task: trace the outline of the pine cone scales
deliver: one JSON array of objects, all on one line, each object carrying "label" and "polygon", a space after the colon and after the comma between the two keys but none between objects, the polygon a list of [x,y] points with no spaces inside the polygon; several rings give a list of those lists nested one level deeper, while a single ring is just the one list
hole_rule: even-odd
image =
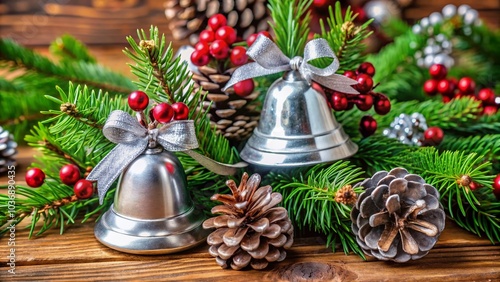
[{"label": "pine cone scales", "polygon": [[209,66],[198,67],[198,73],[193,73],[193,79],[195,83],[195,93],[201,87],[208,92],[206,96],[206,101],[204,101],[203,106],[206,110],[210,107],[208,113],[212,126],[216,129],[217,133],[221,134],[231,141],[239,141],[247,139],[251,134],[258,123],[260,116],[255,100],[260,93],[256,91],[246,97],[241,97],[235,94],[232,88],[224,92],[222,89],[229,80],[234,69],[230,69],[220,74],[216,69]]},{"label": "pine cone scales", "polygon": [[227,181],[227,185],[232,190],[232,195],[225,195],[217,194],[212,196],[212,200],[220,201],[224,204],[216,206],[212,209],[212,213],[221,215],[208,219],[203,224],[203,228],[216,228],[216,230],[208,236],[207,241],[210,246],[209,253],[216,258],[217,264],[224,268],[230,267],[237,270],[241,269],[249,265],[255,269],[263,269],[271,262],[284,260],[286,256],[286,249],[290,248],[293,243],[293,228],[286,209],[275,206],[283,200],[280,193],[273,193],[271,186],[265,186],[258,188],[261,179],[258,174],[254,174],[250,177],[245,173],[242,178],[240,185],[236,186],[235,182],[231,180]]},{"label": "pine cone scales", "polygon": [[371,255],[381,260],[392,260],[398,262],[405,262],[411,259],[415,260],[425,256],[435,244],[445,225],[445,214],[439,200],[439,193],[436,188],[428,184],[418,175],[410,174],[403,168],[396,168],[388,172],[382,171],[359,183],[355,187],[361,186],[366,189],[360,196],[351,213],[352,229],[360,246],[367,255]]},{"label": "pine cone scales", "polygon": [[6,172],[9,166],[14,166],[18,164],[15,158],[17,154],[17,144],[14,140],[14,136],[8,132],[10,131],[4,130],[0,125],[0,173]]},{"label": "pine cone scales", "polygon": [[227,17],[228,25],[234,27],[238,36],[245,39],[250,35],[259,31],[266,30],[269,28],[268,21],[270,20],[266,8],[267,0],[167,0],[164,5],[166,18],[170,20],[169,27],[172,32],[173,37],[177,40],[189,38],[191,45],[197,43],[199,33],[207,26],[208,18],[215,14],[220,13]]}]

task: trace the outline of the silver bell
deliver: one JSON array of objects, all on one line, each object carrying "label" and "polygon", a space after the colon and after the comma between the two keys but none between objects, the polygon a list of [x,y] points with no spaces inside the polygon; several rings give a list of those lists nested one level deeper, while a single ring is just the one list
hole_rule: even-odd
[{"label": "silver bell", "polygon": [[254,131],[241,153],[240,157],[248,163],[265,166],[271,166],[294,167],[329,162],[349,157],[357,152],[357,145],[353,143],[333,116],[325,98],[322,94],[312,88],[298,71],[290,71],[271,85],[265,99],[258,126]]},{"label": "silver bell", "polygon": [[202,223],[205,219],[202,213],[194,209],[193,203],[186,188],[187,184],[185,173],[181,163],[174,154],[157,147],[148,149],[124,169],[120,177],[113,204],[97,223],[94,232],[97,239],[103,244],[113,249],[129,253],[140,254],[162,254],[182,251],[205,241],[208,234],[202,227]]}]

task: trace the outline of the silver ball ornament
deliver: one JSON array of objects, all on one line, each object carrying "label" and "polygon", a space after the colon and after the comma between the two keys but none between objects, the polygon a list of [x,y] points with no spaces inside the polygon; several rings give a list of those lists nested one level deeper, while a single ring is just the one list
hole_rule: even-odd
[{"label": "silver ball ornament", "polygon": [[442,22],[443,20],[443,18],[441,14],[437,12],[432,12],[429,17],[429,21],[431,25],[435,25]]},{"label": "silver ball ornament", "polygon": [[477,11],[478,10],[470,9],[468,10],[467,10],[463,16],[464,23],[467,25],[471,25],[475,23],[478,20],[479,16],[479,15]]}]

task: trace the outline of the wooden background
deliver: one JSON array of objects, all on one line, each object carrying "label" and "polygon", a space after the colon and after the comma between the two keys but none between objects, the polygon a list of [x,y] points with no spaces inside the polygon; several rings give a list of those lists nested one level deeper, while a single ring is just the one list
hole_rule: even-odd
[{"label": "wooden background", "polygon": [[[134,35],[138,28],[148,29],[150,25],[157,25],[164,33],[168,33],[168,22],[164,14],[164,0],[60,0],[56,1],[44,0],[0,0],[0,36],[13,38],[24,45],[45,45],[49,43],[56,37],[64,33],[69,33],[75,36],[87,44],[124,44],[126,35]],[[500,0],[456,0],[452,1],[442,0],[414,0],[410,6],[403,11],[403,17],[411,23],[434,12],[439,11],[447,4],[452,3],[456,5],[467,4],[478,11],[483,20],[491,27],[500,27]],[[363,0],[351,1],[354,2],[363,2]]]}]

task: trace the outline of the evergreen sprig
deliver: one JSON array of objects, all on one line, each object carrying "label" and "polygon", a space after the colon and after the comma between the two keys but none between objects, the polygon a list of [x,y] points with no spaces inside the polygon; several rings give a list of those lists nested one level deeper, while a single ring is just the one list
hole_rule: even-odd
[{"label": "evergreen sprig", "polygon": [[[486,235],[493,243],[500,242],[500,211],[492,193],[492,180],[494,176],[490,174],[491,166],[490,162],[484,162],[484,156],[473,153],[468,153],[461,151],[448,151],[440,152],[435,148],[429,147],[420,149],[412,154],[399,157],[401,163],[404,163],[410,172],[419,174],[430,184],[437,188],[441,195],[441,201],[448,215],[454,220],[463,228],[478,235]],[[484,187],[476,191],[472,191],[469,183],[473,181],[477,186]]]},{"label": "evergreen sprig", "polygon": [[279,48],[287,57],[292,58],[296,56],[302,56],[303,52],[309,33],[309,27],[311,20],[309,8],[314,0],[305,0],[301,1],[293,0],[269,0],[268,7],[273,21],[269,24],[274,32],[275,39],[274,41]]},{"label": "evergreen sprig", "polygon": [[102,89],[112,94],[123,94],[128,93],[135,88],[130,80],[121,74],[115,73],[96,63],[94,59],[83,44],[74,38],[67,35],[55,40],[50,50],[61,60],[57,62],[26,48],[7,38],[0,39],[0,68],[4,71],[17,71],[9,74],[6,79],[0,79],[0,99],[3,105],[12,105],[12,107],[4,107],[0,113],[0,125],[13,133],[17,141],[22,141],[24,135],[30,131],[28,130],[44,117],[40,112],[51,107],[49,100],[41,98],[45,95],[56,95],[55,89],[56,85],[67,85],[68,81],[84,84],[95,91]]},{"label": "evergreen sprig", "polygon": [[372,20],[369,20],[357,27],[353,22],[358,15],[353,13],[350,7],[345,10],[345,14],[341,7],[340,2],[336,2],[335,8],[334,10],[331,5],[329,8],[329,16],[327,19],[327,28],[322,20],[320,21],[321,35],[316,35],[316,37],[325,38],[336,55],[340,64],[339,71],[352,70],[356,69],[360,63],[365,59],[363,52],[366,46],[363,41],[373,33],[367,29]]},{"label": "evergreen sprig", "polygon": [[96,58],[90,54],[87,48],[81,41],[77,40],[72,36],[68,34],[61,36],[57,38],[50,44],[49,49],[51,53],[56,56],[61,60],[68,61],[68,62],[75,61],[81,61],[93,64],[97,64]]},{"label": "evergreen sprig", "polygon": [[270,182],[274,190],[279,192],[284,196],[283,205],[288,211],[290,217],[296,226],[301,230],[310,230],[322,233],[326,236],[327,240],[326,244],[334,250],[337,243],[340,243],[345,253],[352,251],[361,256],[364,256],[356,241],[354,234],[351,231],[350,213],[351,207],[345,204],[337,202],[335,199],[337,192],[348,185],[353,185],[361,180],[362,170],[346,161],[339,161],[330,165],[323,164],[310,167],[297,169],[291,172],[283,173],[271,172],[267,177],[266,182]]},{"label": "evergreen sprig", "polygon": [[[97,197],[82,200],[75,197],[72,187],[62,183],[59,177],[59,171],[62,166],[70,163],[78,166],[82,175],[87,173],[115,146],[103,136],[101,129],[111,110],[119,109],[126,110],[124,99],[112,98],[107,94],[93,91],[79,85],[75,87],[70,83],[67,92],[58,87],[59,96],[46,96],[49,100],[56,103],[57,110],[51,110],[44,112],[50,116],[42,123],[32,129],[31,134],[26,136],[26,140],[29,145],[39,150],[41,154],[36,157],[37,163],[32,166],[42,168],[47,177],[45,183],[39,188],[35,189],[23,186],[16,186],[16,194],[22,196],[16,199],[16,209],[14,215],[5,209],[0,212],[0,226],[12,222],[17,224],[27,217],[31,217],[29,236],[41,234],[52,227],[59,226],[61,234],[68,224],[74,224],[79,215],[84,215],[84,221],[105,210],[111,205],[113,192],[108,193],[103,205],[99,206]],[[1,196],[0,201],[0,207],[8,204],[8,197]],[[38,221],[44,222],[38,231],[34,234]],[[0,233],[7,231],[3,228]]]}]

